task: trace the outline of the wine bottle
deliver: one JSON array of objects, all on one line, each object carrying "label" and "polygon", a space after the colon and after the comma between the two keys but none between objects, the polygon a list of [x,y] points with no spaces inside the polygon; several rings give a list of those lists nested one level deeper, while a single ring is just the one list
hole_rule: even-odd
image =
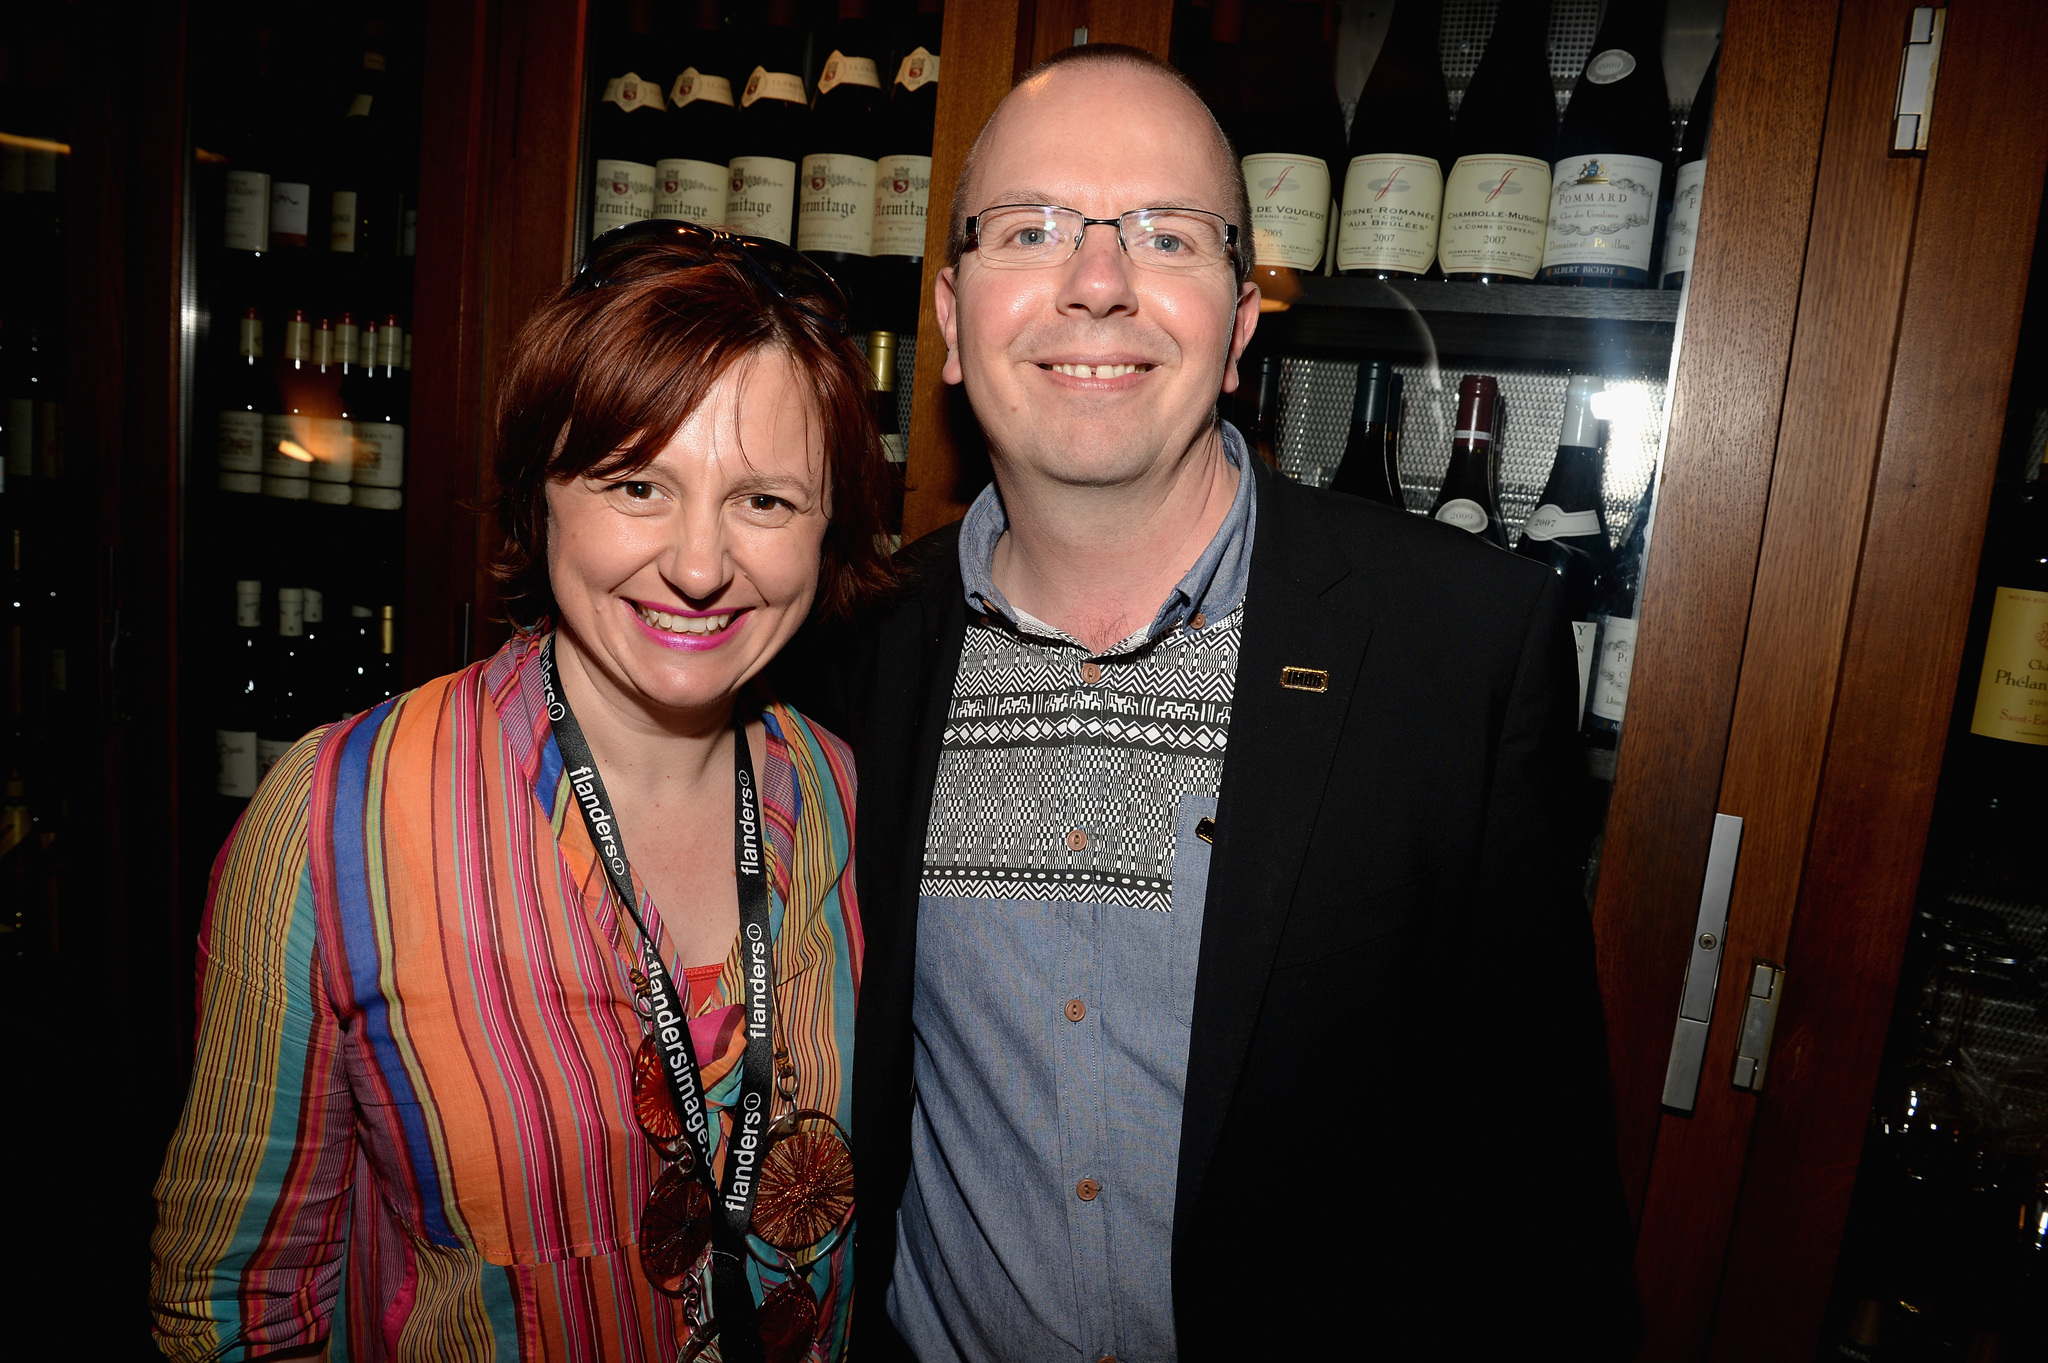
[{"label": "wine bottle", "polygon": [[1701,195],[1711,134],[1720,53],[1718,47],[1702,79],[1687,119],[1676,178],[1662,267],[1662,288],[1681,289],[1691,268],[1699,218]]},{"label": "wine bottle", "polygon": [[652,67],[657,55],[647,0],[628,0],[626,26],[615,35],[605,70],[607,77],[591,131],[595,178],[592,215],[592,235],[655,216],[656,161],[665,144],[667,123],[661,74]]},{"label": "wine bottle", "polygon": [[368,36],[353,82],[354,90],[334,134],[331,186],[327,196],[329,249],[333,292],[388,289],[390,264],[398,257],[404,207],[397,171],[398,154],[390,100],[386,94],[388,64],[381,33],[373,30]]},{"label": "wine bottle", "polygon": [[1637,617],[1655,490],[1654,480],[1642,495],[1631,517],[1629,527],[1608,571],[1597,618],[1598,627],[1583,726],[1589,773],[1601,780],[1612,782],[1630,685],[1637,632]]},{"label": "wine bottle", "polygon": [[1505,550],[1508,544],[1498,505],[1493,444],[1498,396],[1498,381],[1491,376],[1467,374],[1460,381],[1452,451],[1444,480],[1430,511],[1431,517],[1475,534]]},{"label": "wine bottle", "polygon": [[375,349],[346,401],[354,439],[354,458],[351,474],[351,505],[373,510],[394,511],[402,508],[407,394],[400,367],[403,333],[396,315],[388,315],[364,344]]},{"label": "wine bottle", "polygon": [[1336,270],[1378,279],[1419,278],[1428,272],[1436,258],[1444,186],[1443,167],[1449,132],[1448,98],[1438,55],[1441,0],[1402,0],[1396,5],[1385,39],[1362,89],[1353,121],[1337,231]]},{"label": "wine bottle", "polygon": [[725,222],[734,231],[768,238],[787,245],[792,241],[797,192],[798,165],[809,141],[809,112],[802,74],[802,38],[795,25],[794,0],[769,0],[765,21],[755,40],[756,59],[741,95],[729,172]]},{"label": "wine bottle", "polygon": [[310,469],[310,500],[328,506],[344,506],[350,503],[349,483],[353,472],[353,427],[344,412],[339,392],[343,374],[339,353],[338,332],[331,318],[322,317],[313,332],[313,358],[308,390],[302,400],[307,419],[308,448],[315,457]]},{"label": "wine bottle", "polygon": [[281,402],[264,352],[262,319],[257,307],[246,308],[239,322],[236,360],[222,377],[216,453],[218,486],[222,492],[237,494],[261,494],[264,462],[266,418],[281,414]]},{"label": "wine bottle", "polygon": [[1401,379],[1388,362],[1373,360],[1360,364],[1349,434],[1343,455],[1329,485],[1331,490],[1359,496],[1399,509],[1406,509],[1400,489],[1396,436],[1400,411]]},{"label": "wine bottle", "polygon": [[262,701],[258,716],[256,756],[257,783],[307,729],[302,712],[306,660],[300,648],[304,631],[304,589],[285,585],[277,590],[277,626],[263,660]]},{"label": "wine bottle", "polygon": [[[241,269],[231,264],[228,274],[245,284],[254,277],[252,268],[270,252],[271,163],[267,141],[268,120],[230,117],[223,120],[219,132],[228,164],[223,177],[223,207],[221,245],[231,258],[239,256]],[[261,94],[268,93],[269,82],[263,69],[260,50],[254,57],[246,88]]]},{"label": "wine bottle", "polygon": [[263,644],[261,625],[262,582],[245,578],[234,583],[235,608],[233,628],[222,651],[221,679],[215,704],[217,758],[216,791],[224,799],[243,802],[254,795],[259,776],[258,739],[262,694],[261,679]]},{"label": "wine bottle", "polygon": [[1555,460],[1535,508],[1525,522],[1516,553],[1547,565],[1563,579],[1577,653],[1579,685],[1579,714],[1583,715],[1597,632],[1601,594],[1612,559],[1603,503],[1604,460],[1601,424],[1592,412],[1593,395],[1605,385],[1592,375],[1574,375],[1568,380],[1565,405]]},{"label": "wine bottle", "polygon": [[398,693],[401,689],[396,629],[396,607],[387,604],[379,607],[377,613],[377,650],[370,663],[366,674],[368,705],[374,705]]},{"label": "wine bottle", "polygon": [[883,451],[890,481],[889,510],[886,528],[891,552],[901,546],[903,508],[907,481],[907,452],[900,426],[896,388],[896,366],[897,336],[889,331],[874,327],[867,333],[869,362],[873,376],[872,402],[882,438]]},{"label": "wine bottle", "polygon": [[313,222],[315,129],[300,101],[286,101],[282,106],[272,162],[268,224],[270,251],[264,271],[269,295],[260,300],[276,334],[281,299],[304,300],[313,283]]},{"label": "wine bottle", "polygon": [[1559,135],[1544,261],[1540,276],[1545,282],[1611,287],[1647,287],[1656,232],[1658,196],[1671,138],[1668,94],[1660,54],[1665,0],[1612,0],[1570,99]]},{"label": "wine bottle", "polygon": [[1556,128],[1556,108],[1546,50],[1549,15],[1548,0],[1522,0],[1501,6],[1481,60],[1461,103],[1451,141],[1454,159],[1445,181],[1443,219],[1437,257],[1446,280],[1492,284],[1525,282],[1534,279],[1543,262]]},{"label": "wine bottle", "polygon": [[877,36],[867,17],[867,0],[839,0],[834,46],[820,70],[813,114],[807,126],[798,185],[796,246],[835,278],[850,299],[857,329],[863,326],[873,242],[874,211],[884,98],[875,56]]},{"label": "wine bottle", "polygon": [[670,63],[677,71],[669,95],[670,113],[663,122],[661,156],[655,162],[653,216],[719,227],[724,221],[735,109],[718,0],[698,0],[694,27],[688,31],[683,51]]},{"label": "wine bottle", "polygon": [[905,336],[915,336],[922,304],[922,282],[940,68],[941,0],[919,0],[913,28],[913,48],[898,64],[883,128],[875,197],[869,313],[873,323]]},{"label": "wine bottle", "polygon": [[302,501],[310,496],[310,473],[315,457],[309,445],[308,414],[300,409],[299,400],[311,382],[311,324],[303,307],[290,310],[283,329],[283,347],[275,368],[280,409],[265,416],[263,430],[262,491],[265,496],[291,502]]},{"label": "wine bottle", "polygon": [[[1319,0],[1287,0],[1272,10],[1273,22],[1260,27],[1242,47],[1242,80],[1233,102],[1239,107],[1226,131],[1239,151],[1251,205],[1255,265],[1263,276],[1273,270],[1311,271],[1323,264],[1330,242],[1333,203],[1341,197],[1345,142],[1342,115],[1334,84],[1331,44],[1324,33],[1325,9]],[[1240,41],[1241,7],[1237,0],[1219,0],[1212,16],[1212,40],[1227,44]]]}]

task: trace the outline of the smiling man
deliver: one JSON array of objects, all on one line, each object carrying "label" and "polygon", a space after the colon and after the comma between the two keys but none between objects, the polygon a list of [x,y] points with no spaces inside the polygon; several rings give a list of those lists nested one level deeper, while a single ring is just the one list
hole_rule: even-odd
[{"label": "smiling man", "polygon": [[962,385],[987,437],[995,478],[961,522],[912,546],[904,591],[859,642],[844,699],[863,781],[859,889],[868,938],[854,1098],[866,1206],[859,1255],[859,1351],[936,1360],[1142,1360],[1271,1354],[1430,1357],[1548,1341],[1597,1358],[1622,1347],[1633,1317],[1589,928],[1576,894],[1567,828],[1576,673],[1556,578],[1452,528],[1277,478],[1215,414],[1258,319],[1243,182],[1221,130],[1178,75],[1142,51],[1097,46],[1063,52],[1021,80],[980,135],[954,199],[951,262],[936,285],[949,382]]}]

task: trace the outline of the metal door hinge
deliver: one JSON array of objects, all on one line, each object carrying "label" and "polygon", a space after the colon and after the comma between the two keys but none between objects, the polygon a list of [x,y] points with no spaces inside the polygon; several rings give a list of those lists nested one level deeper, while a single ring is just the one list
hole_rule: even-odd
[{"label": "metal door hinge", "polygon": [[1765,1078],[1778,1007],[1782,994],[1784,969],[1759,958],[1754,960],[1731,1082],[1737,1087],[1752,1091],[1760,1090]]},{"label": "metal door hinge", "polygon": [[1716,813],[1710,848],[1663,1092],[1663,1105],[1688,1114],[1695,1108],[1711,1021],[1743,820],[1739,817]]},{"label": "metal door hinge", "polygon": [[1891,152],[1895,155],[1917,155],[1926,153],[1945,25],[1946,8],[1918,7],[1913,11],[1902,62],[1895,108]]}]

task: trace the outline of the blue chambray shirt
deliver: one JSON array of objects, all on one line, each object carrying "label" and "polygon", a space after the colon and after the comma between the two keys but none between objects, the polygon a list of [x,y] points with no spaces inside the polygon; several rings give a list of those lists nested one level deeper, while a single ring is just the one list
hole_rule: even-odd
[{"label": "blue chambray shirt", "polygon": [[920,1360],[1171,1360],[1176,1356],[1170,1256],[1189,1033],[1210,852],[1195,826],[1216,812],[1257,508],[1243,439],[1225,424],[1224,453],[1239,474],[1235,499],[1214,539],[1146,627],[1101,653],[1011,607],[992,581],[993,551],[1008,522],[996,488],[987,487],[965,516],[958,546],[970,617],[944,734],[922,872],[913,1011],[915,1096],[909,1179],[898,1216],[898,1256],[886,1307]]}]

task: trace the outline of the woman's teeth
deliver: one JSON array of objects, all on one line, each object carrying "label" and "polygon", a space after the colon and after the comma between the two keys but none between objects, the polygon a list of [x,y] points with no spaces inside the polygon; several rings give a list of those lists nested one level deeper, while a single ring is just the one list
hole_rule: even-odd
[{"label": "woman's teeth", "polygon": [[703,635],[719,632],[729,626],[736,616],[735,612],[697,617],[677,616],[642,606],[635,606],[640,618],[649,625],[668,632]]},{"label": "woman's teeth", "polygon": [[1070,376],[1084,378],[1112,378],[1149,370],[1152,366],[1148,364],[1103,364],[1095,365],[1062,363],[1045,366],[1055,372]]}]

